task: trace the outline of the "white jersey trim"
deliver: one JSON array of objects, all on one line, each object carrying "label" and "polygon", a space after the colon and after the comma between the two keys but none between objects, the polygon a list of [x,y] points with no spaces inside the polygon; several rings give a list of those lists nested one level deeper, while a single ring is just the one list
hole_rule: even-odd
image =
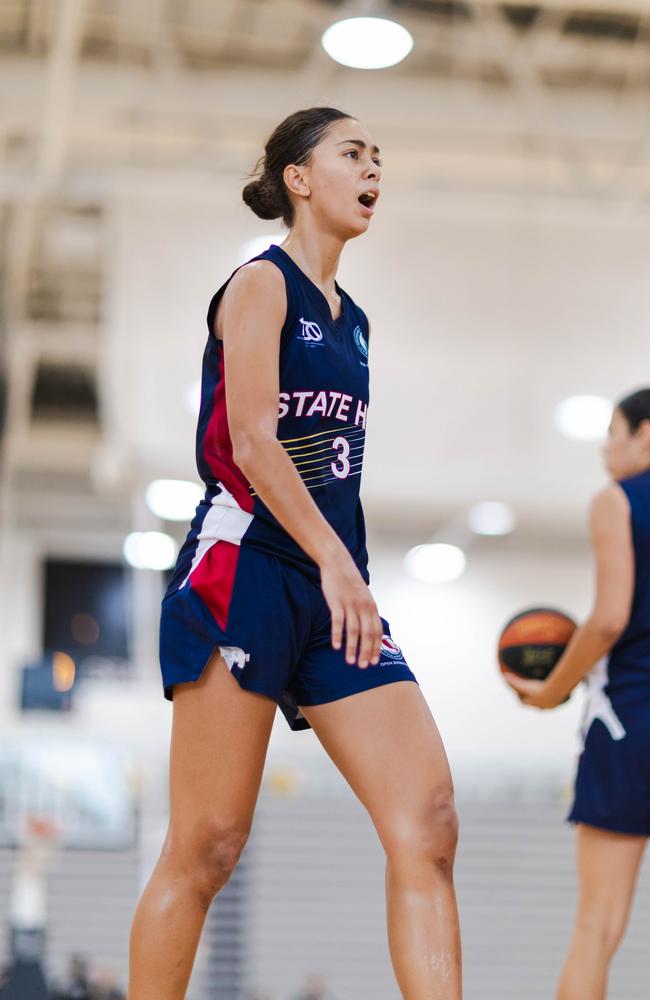
[{"label": "white jersey trim", "polygon": [[197,538],[198,544],[189,571],[180,588],[184,587],[211,547],[218,541],[226,541],[239,546],[243,537],[254,518],[253,514],[243,510],[232,495],[221,482],[219,485],[221,492],[212,499],[210,507],[205,517]]},{"label": "white jersey trim", "polygon": [[593,722],[598,719],[606,726],[613,740],[618,741],[627,736],[626,731],[615,712],[610,699],[605,693],[605,688],[609,681],[607,658],[602,658],[586,676],[587,696],[581,728],[581,748],[584,749],[587,734]]}]

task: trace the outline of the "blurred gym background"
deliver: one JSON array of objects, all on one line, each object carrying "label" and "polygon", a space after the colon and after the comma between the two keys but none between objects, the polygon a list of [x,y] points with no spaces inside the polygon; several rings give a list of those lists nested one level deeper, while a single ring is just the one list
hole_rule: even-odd
[{"label": "blurred gym background", "polygon": [[[292,110],[317,103],[333,104],[364,120],[382,149],[385,189],[369,234],[346,248],[338,279],[368,311],[372,325],[372,403],[363,487],[375,596],[414,668],[443,734],[455,776],[462,827],[458,873],[468,1000],[549,1000],[574,914],[573,836],[564,822],[577,750],[581,695],[551,715],[524,710],[500,681],[493,652],[500,627],[521,606],[544,603],[584,616],[592,596],[585,510],[604,479],[598,450],[613,399],[648,382],[650,354],[650,10],[644,0],[512,0],[1,0],[0,17],[0,962],[0,997],[119,1000],[125,990],[129,918],[165,835],[170,705],[161,698],[157,658],[158,609],[166,574],[196,502],[194,426],[207,301],[236,264],[282,236],[280,226],[260,222],[242,204],[240,191],[272,127]],[[281,718],[274,732],[255,829],[238,871],[210,913],[189,1000],[397,1000],[385,946],[382,857],[370,825],[310,734],[291,734]],[[320,41],[332,24],[359,16],[388,18],[409,32],[400,63],[376,69],[345,66]],[[647,998],[648,883],[642,879],[631,930],[615,965],[613,1000]],[[363,60],[375,45],[369,24],[348,50]]]}]

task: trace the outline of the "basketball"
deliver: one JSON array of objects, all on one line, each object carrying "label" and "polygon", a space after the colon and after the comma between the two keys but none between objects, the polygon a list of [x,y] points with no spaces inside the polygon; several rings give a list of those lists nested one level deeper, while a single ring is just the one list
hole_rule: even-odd
[{"label": "basketball", "polygon": [[529,608],[515,615],[505,626],[500,636],[498,646],[498,660],[501,671],[510,671],[522,677],[535,680],[544,680],[552,670],[560,658],[577,626],[571,617],[563,612],[552,608]]}]

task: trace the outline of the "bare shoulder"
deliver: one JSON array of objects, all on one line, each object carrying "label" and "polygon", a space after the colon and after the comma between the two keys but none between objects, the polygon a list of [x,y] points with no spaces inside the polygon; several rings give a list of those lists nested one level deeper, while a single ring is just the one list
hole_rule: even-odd
[{"label": "bare shoulder", "polygon": [[624,491],[618,483],[612,483],[599,491],[592,500],[591,509],[591,522],[594,529],[605,528],[629,521],[630,508],[628,499]]},{"label": "bare shoulder", "polygon": [[278,267],[269,260],[258,260],[246,264],[237,270],[230,281],[224,293],[223,301],[227,307],[244,302],[253,306],[257,301],[263,302],[265,306],[286,305],[286,292],[284,278]]},{"label": "bare shoulder", "polygon": [[229,282],[218,307],[215,322],[215,329],[219,337],[223,336],[224,317],[239,317],[246,312],[256,317],[262,311],[267,321],[281,325],[286,314],[287,302],[285,282],[282,273],[276,265],[267,260],[258,260],[246,264],[237,270]]}]

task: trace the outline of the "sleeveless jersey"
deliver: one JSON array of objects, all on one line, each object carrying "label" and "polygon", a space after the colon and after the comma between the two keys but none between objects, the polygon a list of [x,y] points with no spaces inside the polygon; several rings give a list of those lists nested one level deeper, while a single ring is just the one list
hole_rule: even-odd
[{"label": "sleeveless jersey", "polygon": [[[342,314],[334,321],[326,297],[284,250],[274,244],[253,260],[269,260],[282,272],[286,285],[287,311],[280,338],[278,422],[277,437],[289,455],[315,503],[350,552],[364,579],[368,581],[365,524],[359,495],[369,397],[368,322],[364,313],[338,285]],[[230,277],[214,296],[208,309],[208,338],[203,357],[201,401],[196,440],[196,457],[199,474],[206,486],[205,496],[199,505],[167,591],[167,596],[190,581],[200,589],[201,563],[207,551],[217,542],[231,543],[226,548],[236,564],[236,546],[256,548],[291,563],[318,580],[320,570],[278,522],[234,461],[226,408],[227,373],[224,369],[223,343],[214,335],[214,318]]]},{"label": "sleeveless jersey", "polygon": [[619,483],[629,500],[635,565],[635,582],[631,614],[626,629],[610,652],[608,663],[608,680],[606,692],[615,708],[624,710],[627,718],[641,716],[650,726],[650,470]]}]

